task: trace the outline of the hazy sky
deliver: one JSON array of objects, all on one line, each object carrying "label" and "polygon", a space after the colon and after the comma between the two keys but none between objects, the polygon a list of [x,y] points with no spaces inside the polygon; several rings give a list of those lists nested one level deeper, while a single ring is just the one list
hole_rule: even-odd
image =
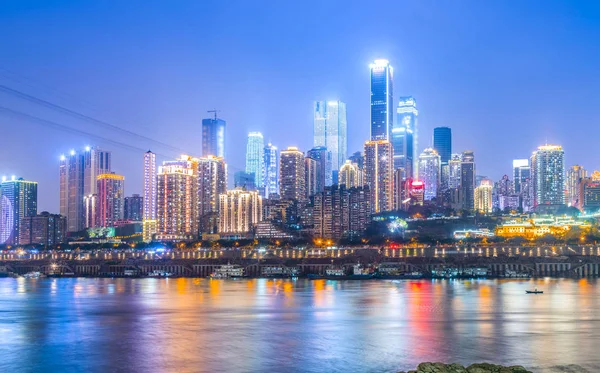
[{"label": "hazy sky", "polygon": [[[369,134],[369,62],[377,58],[389,58],[395,70],[394,95],[415,95],[419,109],[419,152],[431,142],[432,128],[445,125],[453,129],[453,151],[474,150],[478,173],[496,179],[511,171],[512,158],[528,157],[536,146],[546,142],[564,145],[567,165],[579,163],[592,170],[600,166],[600,1],[425,1],[248,1],[50,1],[5,0],[0,3],[0,84],[49,101],[172,146],[168,148],[148,140],[115,131],[32,102],[0,90],[0,173],[39,181],[39,209],[58,212],[58,158],[61,153],[95,144],[113,151],[113,170],[126,176],[126,195],[142,192],[142,149],[152,149],[166,157],[175,157],[182,150],[195,156],[201,153],[201,119],[207,116],[206,111],[217,107],[228,126],[227,151],[230,174],[243,168],[247,131],[260,131],[280,149],[294,144],[307,151],[312,144],[312,102],[316,99],[340,99],[348,104],[348,153],[361,149]],[[22,112],[133,146],[127,147],[24,118],[13,111]]]}]

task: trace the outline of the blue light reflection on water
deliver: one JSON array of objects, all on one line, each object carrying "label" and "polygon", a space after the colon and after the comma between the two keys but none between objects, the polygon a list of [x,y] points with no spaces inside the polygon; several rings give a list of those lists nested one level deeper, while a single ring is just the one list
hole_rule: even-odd
[{"label": "blue light reflection on water", "polygon": [[[4,278],[0,283],[0,372],[144,371],[149,372],[293,372],[393,372],[414,367],[420,361],[439,361],[468,363],[483,361],[541,367],[575,363],[583,365],[592,371],[600,371],[600,358],[596,352],[600,335],[600,286],[595,280],[435,281],[351,281],[301,280],[118,279],[20,279]],[[526,295],[525,290],[536,287],[545,290],[544,295]]]}]

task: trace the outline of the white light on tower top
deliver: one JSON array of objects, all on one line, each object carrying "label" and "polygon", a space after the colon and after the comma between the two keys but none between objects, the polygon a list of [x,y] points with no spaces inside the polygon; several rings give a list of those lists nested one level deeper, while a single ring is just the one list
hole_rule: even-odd
[{"label": "white light on tower top", "polygon": [[86,152],[88,152],[92,149],[91,148],[90,146],[86,146],[85,149]]},{"label": "white light on tower top", "polygon": [[71,157],[72,156],[76,154],[75,150],[71,150],[70,153]]}]

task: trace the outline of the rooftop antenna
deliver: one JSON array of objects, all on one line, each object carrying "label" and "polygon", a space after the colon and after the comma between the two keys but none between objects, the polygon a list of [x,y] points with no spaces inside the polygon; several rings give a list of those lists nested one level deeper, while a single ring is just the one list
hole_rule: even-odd
[{"label": "rooftop antenna", "polygon": [[215,109],[207,111],[209,113],[214,113],[214,119],[216,122],[217,118],[217,113],[221,111],[220,110]]}]

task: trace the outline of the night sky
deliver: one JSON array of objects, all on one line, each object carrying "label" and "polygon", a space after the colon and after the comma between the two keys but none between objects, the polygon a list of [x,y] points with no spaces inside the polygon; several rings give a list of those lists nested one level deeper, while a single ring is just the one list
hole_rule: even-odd
[{"label": "night sky", "polygon": [[[126,195],[142,192],[142,150],[152,149],[161,155],[159,161],[185,153],[201,155],[201,120],[215,107],[228,126],[227,151],[230,174],[244,167],[246,132],[258,130],[280,149],[294,144],[307,151],[312,145],[312,102],[316,99],[340,99],[348,104],[348,153],[361,149],[369,134],[369,63],[376,58],[388,58],[394,67],[394,96],[414,95],[419,107],[419,152],[431,143],[432,128],[445,125],[453,129],[453,151],[474,150],[478,173],[496,179],[511,171],[512,158],[528,157],[540,143],[559,143],[565,148],[567,166],[578,163],[589,169],[600,169],[600,2],[550,1],[331,1],[50,1],[1,1],[0,6],[0,84],[147,137],[143,138],[111,129],[0,90],[0,106],[14,111],[0,110],[0,174],[21,176],[39,182],[39,210],[58,212],[58,158],[71,149],[94,144],[113,151],[113,170],[126,176]],[[72,133],[55,126],[26,119],[15,110],[92,134]],[[114,144],[100,139],[93,134],[129,145]]]}]

